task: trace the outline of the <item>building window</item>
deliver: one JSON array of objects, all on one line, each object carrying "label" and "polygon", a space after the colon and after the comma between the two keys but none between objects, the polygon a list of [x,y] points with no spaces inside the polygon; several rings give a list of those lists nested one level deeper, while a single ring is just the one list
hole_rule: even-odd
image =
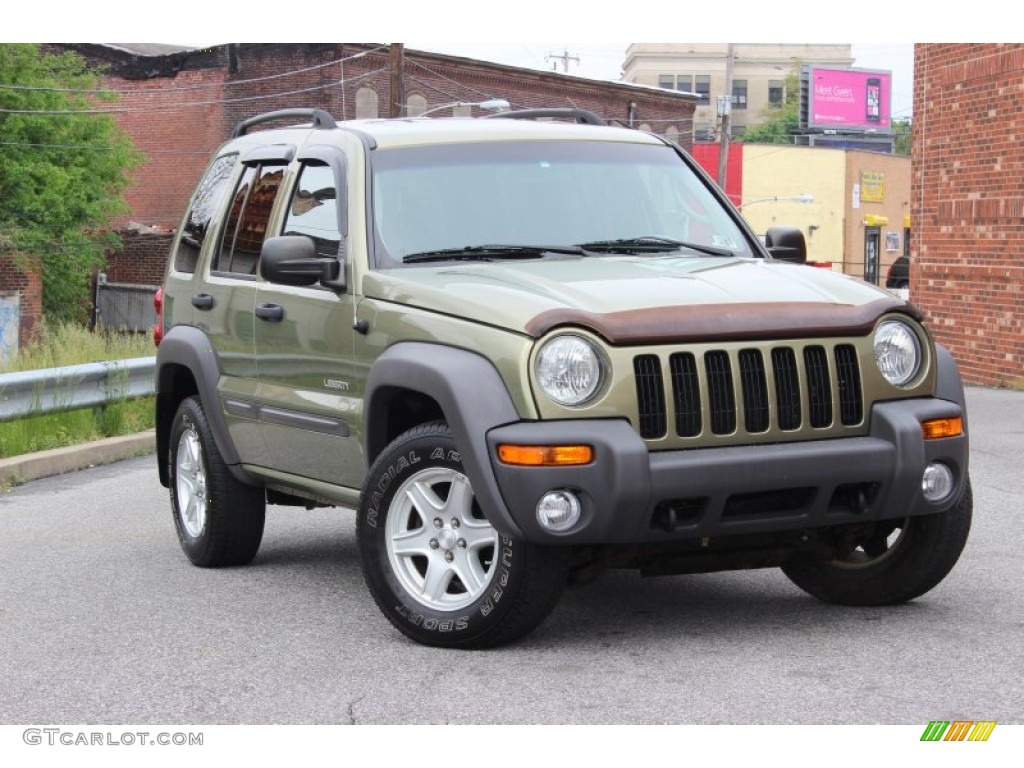
[{"label": "building window", "polygon": [[770,104],[780,106],[783,104],[784,98],[784,81],[780,80],[769,80],[768,87],[768,100]]},{"label": "building window", "polygon": [[710,103],[710,75],[696,75],[694,78],[694,88],[693,92],[699,95],[701,103],[706,104]]},{"label": "building window", "polygon": [[415,93],[408,96],[406,107],[406,112],[408,116],[415,117],[424,113],[427,109],[427,99],[421,94]]},{"label": "building window", "polygon": [[733,109],[746,109],[747,105],[747,81],[744,79],[735,79],[733,82],[732,97]]},{"label": "building window", "polygon": [[665,134],[665,138],[674,143],[679,143],[679,131],[674,125],[670,125],[667,129]]},{"label": "building window", "polygon": [[379,116],[378,109],[378,96],[375,90],[369,87],[360,87],[356,94],[356,119],[361,119],[376,118]]},{"label": "building window", "polygon": [[687,92],[692,92],[692,76],[688,74],[680,74],[676,75],[670,74],[659,74],[658,86],[663,89]]}]

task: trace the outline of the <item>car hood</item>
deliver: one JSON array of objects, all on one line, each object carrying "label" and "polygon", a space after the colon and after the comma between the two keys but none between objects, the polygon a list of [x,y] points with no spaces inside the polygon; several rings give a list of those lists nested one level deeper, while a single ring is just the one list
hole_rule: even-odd
[{"label": "car hood", "polygon": [[842,274],[801,265],[757,259],[631,256],[475,263],[460,263],[369,272],[363,279],[363,293],[367,297],[438,312],[538,337],[560,327],[582,327],[599,334],[612,343],[637,343],[726,338],[775,338],[868,333],[879,315],[890,310],[918,316],[916,309],[887,291]]}]

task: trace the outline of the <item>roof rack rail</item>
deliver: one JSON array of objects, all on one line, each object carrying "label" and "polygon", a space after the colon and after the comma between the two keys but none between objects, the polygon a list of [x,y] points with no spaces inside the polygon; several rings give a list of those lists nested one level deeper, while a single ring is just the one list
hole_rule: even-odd
[{"label": "roof rack rail", "polygon": [[480,119],[508,118],[519,119],[558,118],[572,118],[578,123],[604,126],[608,123],[595,113],[587,110],[575,108],[535,108],[496,113],[482,116]]},{"label": "roof rack rail", "polygon": [[324,110],[316,108],[295,108],[293,109],[284,109],[265,113],[249,118],[238,123],[231,134],[231,138],[236,138],[245,135],[251,127],[264,123],[280,119],[303,118],[311,119],[315,129],[330,129],[336,127],[336,123],[332,115]]}]

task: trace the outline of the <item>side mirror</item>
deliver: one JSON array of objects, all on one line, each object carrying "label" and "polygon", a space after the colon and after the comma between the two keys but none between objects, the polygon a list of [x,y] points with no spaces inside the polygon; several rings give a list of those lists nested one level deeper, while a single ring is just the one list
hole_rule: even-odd
[{"label": "side mirror", "polygon": [[269,282],[288,285],[308,286],[320,283],[335,289],[343,289],[344,285],[339,280],[342,266],[339,260],[317,256],[315,243],[311,238],[301,235],[287,235],[269,238],[263,242],[260,258],[260,275]]},{"label": "side mirror", "polygon": [[804,264],[807,260],[806,240],[801,229],[788,227],[772,227],[767,230],[765,237],[765,244],[769,253],[773,258],[793,263]]}]

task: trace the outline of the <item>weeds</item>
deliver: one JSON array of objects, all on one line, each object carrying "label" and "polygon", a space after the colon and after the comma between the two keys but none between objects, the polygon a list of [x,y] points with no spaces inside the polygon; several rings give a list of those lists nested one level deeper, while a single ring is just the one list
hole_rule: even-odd
[{"label": "weeds", "polygon": [[[102,438],[146,430],[153,426],[153,397],[132,400],[119,400],[101,408],[90,408],[38,416],[0,424],[0,458],[88,442]],[[85,363],[145,357],[155,354],[152,342],[145,336],[93,333],[82,327],[70,325],[44,329],[33,343],[20,351],[16,359],[0,367],[0,373],[75,365]]]}]

